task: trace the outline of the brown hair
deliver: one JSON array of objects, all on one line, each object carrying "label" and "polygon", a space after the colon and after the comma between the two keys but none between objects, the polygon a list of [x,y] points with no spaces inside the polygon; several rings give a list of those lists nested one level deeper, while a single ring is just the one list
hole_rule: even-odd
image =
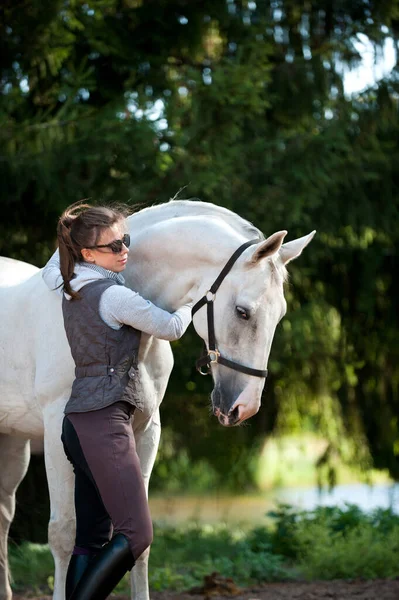
[{"label": "brown hair", "polygon": [[64,291],[71,296],[71,300],[79,298],[79,294],[71,289],[70,281],[73,277],[75,264],[84,260],[80,250],[96,245],[103,231],[125,218],[129,212],[128,208],[123,206],[112,207],[100,206],[92,206],[83,202],[77,202],[68,207],[60,217],[57,228],[57,234],[59,246],[60,262],[60,268],[64,284]]}]

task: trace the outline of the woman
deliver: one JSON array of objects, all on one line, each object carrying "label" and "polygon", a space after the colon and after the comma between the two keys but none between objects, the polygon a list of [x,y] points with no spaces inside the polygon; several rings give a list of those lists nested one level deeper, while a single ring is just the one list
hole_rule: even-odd
[{"label": "woman", "polygon": [[62,306],[66,333],[76,367],[71,396],[65,407],[62,436],[65,453],[74,467],[75,476],[76,541],[67,574],[66,600],[101,600],[108,596],[123,576],[152,542],[152,525],[131,424],[134,410],[143,406],[137,364],[141,331],[162,339],[173,340],[182,336],[191,320],[191,302],[172,314],[159,308],[124,286],[122,273],[126,266],[130,240],[121,210],[78,203],[66,209],[59,220],[57,232],[59,248],[44,268],[43,278],[49,288],[63,294]]}]

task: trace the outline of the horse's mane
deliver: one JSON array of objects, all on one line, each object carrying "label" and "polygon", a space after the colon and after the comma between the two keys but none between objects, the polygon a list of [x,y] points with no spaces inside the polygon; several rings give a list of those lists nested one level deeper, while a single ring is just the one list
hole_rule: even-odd
[{"label": "horse's mane", "polygon": [[247,238],[258,238],[261,240],[265,239],[263,233],[251,223],[230,210],[212,203],[204,202],[196,200],[183,200],[171,199],[169,202],[145,208],[134,214],[130,217],[137,223],[143,219],[151,218],[151,223],[159,222],[168,219],[175,219],[190,216],[210,216],[219,218],[229,225],[233,229]]}]

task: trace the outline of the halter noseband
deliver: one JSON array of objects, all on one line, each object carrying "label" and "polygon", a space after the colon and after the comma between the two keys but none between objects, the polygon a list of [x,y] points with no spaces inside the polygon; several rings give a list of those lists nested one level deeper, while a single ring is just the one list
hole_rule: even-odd
[{"label": "halter noseband", "polygon": [[[237,249],[230,258],[208,291],[192,308],[192,317],[202,306],[207,305],[208,339],[209,350],[207,352],[206,344],[204,343],[206,354],[196,361],[196,367],[201,375],[207,375],[211,373],[211,363],[218,363],[234,370],[257,377],[266,378],[268,373],[267,369],[265,370],[260,370],[245,366],[225,358],[221,355],[216,346],[216,342],[214,326],[214,301],[216,293],[224,279],[231,269],[241,254],[250,246],[260,242],[261,241],[257,239],[246,242]],[[202,367],[207,364],[207,371],[203,373]]]}]

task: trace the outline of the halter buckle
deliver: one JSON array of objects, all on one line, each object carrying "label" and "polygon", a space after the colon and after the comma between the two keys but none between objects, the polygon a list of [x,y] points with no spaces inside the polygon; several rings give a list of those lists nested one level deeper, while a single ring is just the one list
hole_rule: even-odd
[{"label": "halter buckle", "polygon": [[216,294],[208,290],[205,295],[207,302],[214,302]]},{"label": "halter buckle", "polygon": [[209,362],[212,363],[217,363],[220,356],[220,352],[216,349],[214,350],[209,350],[208,352]]}]

